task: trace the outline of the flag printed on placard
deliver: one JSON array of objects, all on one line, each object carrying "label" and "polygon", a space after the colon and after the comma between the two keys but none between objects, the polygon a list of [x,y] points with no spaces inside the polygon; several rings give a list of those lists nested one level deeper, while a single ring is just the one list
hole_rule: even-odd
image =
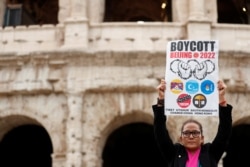
[{"label": "flag printed on placard", "polygon": [[218,116],[218,92],[217,88],[218,76],[218,40],[178,40],[168,42],[167,46],[166,59],[166,69],[165,78],[167,86],[165,94],[165,115],[186,115],[209,116]]}]

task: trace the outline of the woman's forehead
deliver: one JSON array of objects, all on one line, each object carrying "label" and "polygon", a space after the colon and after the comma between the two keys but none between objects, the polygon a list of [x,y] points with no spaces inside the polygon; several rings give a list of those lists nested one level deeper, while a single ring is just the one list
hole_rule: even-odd
[{"label": "woman's forehead", "polygon": [[188,122],[190,123],[185,124],[183,128],[183,130],[191,129],[195,129],[200,130],[200,129],[199,125],[193,122]]}]

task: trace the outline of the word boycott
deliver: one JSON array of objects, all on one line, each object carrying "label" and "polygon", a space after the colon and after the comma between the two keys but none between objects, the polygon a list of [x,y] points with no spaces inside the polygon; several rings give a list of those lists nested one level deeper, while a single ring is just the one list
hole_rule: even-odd
[{"label": "word boycott", "polygon": [[173,51],[214,51],[214,49],[215,41],[178,41],[176,42],[171,42],[170,50]]}]

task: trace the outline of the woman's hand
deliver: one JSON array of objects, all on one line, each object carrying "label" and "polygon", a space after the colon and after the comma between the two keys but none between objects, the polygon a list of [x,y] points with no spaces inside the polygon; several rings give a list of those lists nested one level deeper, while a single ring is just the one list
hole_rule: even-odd
[{"label": "woman's hand", "polygon": [[227,104],[225,97],[226,89],[227,87],[225,83],[221,80],[218,81],[218,85],[219,99],[219,104],[222,106],[226,106]]},{"label": "woman's hand", "polygon": [[157,86],[158,94],[158,99],[164,99],[166,87],[166,83],[164,79],[161,79],[161,81],[159,85]]}]

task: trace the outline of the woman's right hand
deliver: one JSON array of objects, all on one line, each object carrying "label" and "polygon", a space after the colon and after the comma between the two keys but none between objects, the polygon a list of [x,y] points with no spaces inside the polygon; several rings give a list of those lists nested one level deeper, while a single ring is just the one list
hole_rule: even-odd
[{"label": "woman's right hand", "polygon": [[158,98],[160,99],[164,99],[166,87],[166,83],[164,79],[161,79],[161,81],[159,85],[157,86],[158,94]]}]

